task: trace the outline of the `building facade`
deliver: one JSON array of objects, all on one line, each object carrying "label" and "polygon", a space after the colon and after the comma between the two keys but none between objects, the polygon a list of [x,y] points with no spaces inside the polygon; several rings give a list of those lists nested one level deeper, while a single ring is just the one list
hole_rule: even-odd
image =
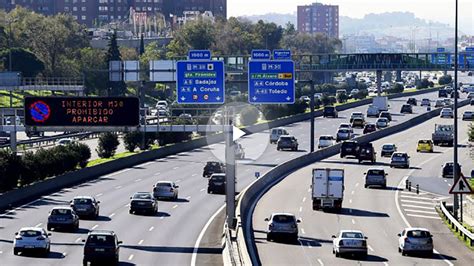
[{"label": "building facade", "polygon": [[152,16],[158,13],[163,14],[168,21],[174,16],[183,16],[185,11],[198,11],[202,13],[206,11],[211,11],[214,16],[226,18],[227,12],[227,0],[0,0],[0,9],[4,9],[8,11],[18,6],[24,7],[44,15],[53,15],[61,13],[65,13],[70,14],[81,23],[90,27],[113,21],[124,21],[129,18],[131,9],[136,13],[146,13],[147,16]]},{"label": "building facade", "polygon": [[319,3],[314,3],[311,5],[297,6],[297,26],[298,32],[312,34],[321,33],[325,34],[330,37],[339,38],[339,9],[337,5],[326,5]]}]

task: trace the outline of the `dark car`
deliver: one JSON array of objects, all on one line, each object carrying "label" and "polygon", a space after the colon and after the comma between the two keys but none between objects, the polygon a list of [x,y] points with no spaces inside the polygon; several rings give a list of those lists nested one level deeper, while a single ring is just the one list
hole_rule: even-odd
[{"label": "dark car", "polygon": [[394,152],[391,157],[390,165],[391,169],[393,166],[394,168],[398,167],[405,168],[409,168],[410,166],[410,156],[405,152]]},{"label": "dark car", "polygon": [[417,106],[417,99],[415,98],[408,98],[407,103],[407,104]]},{"label": "dark car", "polygon": [[369,123],[365,125],[363,130],[363,134],[366,134],[374,132],[377,130],[376,125],[372,123]]},{"label": "dark car", "polygon": [[341,145],[340,153],[340,157],[343,158],[350,156],[357,157],[358,145],[359,144],[355,141],[344,141]]},{"label": "dark car", "polygon": [[[445,178],[453,178],[454,176],[454,163],[452,162],[448,162],[444,164],[442,168],[442,177]],[[461,173],[461,167],[458,163],[458,173]]]},{"label": "dark car", "polygon": [[360,164],[361,163],[364,161],[370,161],[372,164],[376,162],[376,154],[375,149],[374,149],[372,144],[370,143],[362,143],[358,145],[359,147],[357,153],[357,158]]},{"label": "dark car", "polygon": [[103,265],[118,265],[119,261],[119,256],[120,244],[122,244],[122,241],[118,241],[116,234],[112,231],[100,230],[96,230],[89,232],[86,240],[82,240],[85,242],[84,247],[83,265],[88,265],[89,261],[92,264],[97,263],[97,264],[101,263]]},{"label": "dark car", "polygon": [[474,106],[474,98],[470,100],[470,105],[473,106]]},{"label": "dark car", "polygon": [[413,110],[412,105],[408,104],[403,104],[405,105],[402,105],[400,113],[404,114],[407,113],[412,114],[413,112]]},{"label": "dark car", "polygon": [[44,136],[44,132],[37,131],[33,131],[27,130],[26,133],[27,137],[31,138],[32,137],[40,137]]},{"label": "dark car", "polygon": [[89,217],[94,218],[96,219],[99,215],[99,205],[100,201],[95,201],[97,200],[93,197],[87,196],[79,196],[74,198],[74,199],[70,201],[70,205],[76,213],[78,215],[81,217]]},{"label": "dark car", "polygon": [[73,231],[77,230],[79,227],[79,218],[72,208],[68,207],[54,207],[50,212],[48,217],[47,228],[48,232],[53,229],[67,229]]},{"label": "dark car", "polygon": [[391,112],[385,111],[384,111],[380,113],[379,118],[387,118],[390,122],[392,121],[392,117],[390,113]]},{"label": "dark car", "polygon": [[208,181],[208,186],[207,191],[210,195],[211,193],[213,194],[218,193],[225,194],[226,182],[226,178],[225,174],[213,174]]},{"label": "dark car", "polygon": [[158,202],[154,197],[152,193],[146,192],[137,192],[131,197],[129,198],[131,199],[129,212],[130,214],[135,213],[140,213],[138,212],[145,213],[156,214],[158,211]]},{"label": "dark car", "polygon": [[338,118],[338,113],[335,107],[333,106],[325,106],[323,110],[323,117],[329,117]]},{"label": "dark car", "polygon": [[225,173],[225,165],[222,163],[220,162],[210,161],[206,163],[206,164],[203,171],[203,177],[210,177],[212,174],[217,173]]},{"label": "dark car", "polygon": [[288,135],[284,136],[281,136],[277,142],[277,150],[280,150],[289,149],[293,151],[297,151],[298,149],[298,143],[297,139],[294,136]]},{"label": "dark car", "polygon": [[438,92],[438,98],[446,98],[448,97],[448,93],[446,89],[440,89]]}]

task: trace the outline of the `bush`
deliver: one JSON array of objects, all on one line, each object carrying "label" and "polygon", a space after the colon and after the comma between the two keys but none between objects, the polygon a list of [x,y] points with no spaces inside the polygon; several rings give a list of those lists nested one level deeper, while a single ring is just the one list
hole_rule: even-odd
[{"label": "bush", "polygon": [[354,96],[355,99],[365,99],[368,95],[368,90],[366,89],[361,89],[363,90],[358,90],[360,91],[356,94]]},{"label": "bush", "polygon": [[398,83],[394,83],[391,88],[387,90],[387,93],[393,94],[398,93],[402,93],[404,91],[404,87],[403,85]]},{"label": "bush", "polygon": [[469,127],[468,135],[469,139],[469,141],[474,142],[474,124],[471,123]]},{"label": "bush", "polygon": [[114,156],[117,148],[119,144],[118,137],[116,134],[108,132],[104,133],[102,133],[99,138],[98,145],[97,149],[96,147],[96,153],[97,151],[99,157],[102,158],[110,158]]},{"label": "bush", "polygon": [[444,75],[446,76],[441,76],[438,80],[439,85],[444,85],[451,84],[453,80],[452,81],[452,76],[450,75]]},{"label": "bush", "polygon": [[81,168],[85,168],[87,165],[88,161],[91,157],[91,151],[88,145],[81,143],[74,143],[69,146],[71,150],[73,150],[78,156],[78,163]]},{"label": "bush", "polygon": [[305,102],[298,99],[297,99],[294,104],[290,104],[286,106],[288,111],[287,114],[288,115],[294,115],[298,114],[305,113],[309,105]]},{"label": "bush", "polygon": [[332,105],[334,105],[336,102],[336,98],[333,96],[324,95],[321,97],[321,101],[323,105],[323,106]]},{"label": "bush", "polygon": [[424,78],[424,80],[423,78],[417,86],[417,89],[424,89],[429,87],[430,85],[430,81],[428,79]]},{"label": "bush", "polygon": [[0,191],[6,191],[17,187],[18,182],[21,174],[21,162],[20,158],[12,154],[8,151],[0,150]]},{"label": "bush", "polygon": [[254,107],[250,107],[252,106],[248,107],[247,107],[241,111],[240,116],[240,121],[242,125],[247,126],[255,124],[257,122],[260,115],[260,112]]},{"label": "bush", "polygon": [[141,141],[142,137],[141,138],[142,134],[140,132],[136,131],[132,132],[129,132],[125,134],[124,133],[123,139],[124,145],[126,150],[130,152],[134,152],[135,149],[140,146]]}]

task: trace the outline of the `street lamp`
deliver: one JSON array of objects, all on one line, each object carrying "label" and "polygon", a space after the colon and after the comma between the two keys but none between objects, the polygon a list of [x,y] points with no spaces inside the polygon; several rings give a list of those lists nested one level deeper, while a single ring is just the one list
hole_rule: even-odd
[{"label": "street lamp", "polygon": [[[458,115],[458,97],[457,99],[458,93],[458,0],[455,0],[455,39],[454,70],[454,107],[453,105],[454,111],[454,148],[453,161],[454,165],[453,166],[454,184],[457,184],[459,177],[459,170],[457,166],[458,164],[458,119],[457,121]],[[458,218],[458,213],[459,205],[458,198],[457,194],[454,194],[454,201],[453,206],[454,214],[453,212],[455,218]],[[460,219],[462,223],[462,202],[461,203],[461,212]],[[462,200],[462,195],[460,199]]]}]

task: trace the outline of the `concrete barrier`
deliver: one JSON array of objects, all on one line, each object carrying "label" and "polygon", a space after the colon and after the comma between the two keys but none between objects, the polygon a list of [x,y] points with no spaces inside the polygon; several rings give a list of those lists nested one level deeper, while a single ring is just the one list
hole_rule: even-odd
[{"label": "concrete barrier", "polygon": [[[241,256],[234,261],[239,261],[244,265],[261,265],[258,255],[253,234],[253,229],[252,218],[255,207],[258,201],[265,193],[291,173],[301,168],[335,155],[339,153],[341,143],[336,145],[293,159],[272,169],[260,178],[247,187],[241,194],[238,204],[237,217],[239,217],[236,240],[239,251],[237,254],[230,254],[236,256]],[[442,108],[439,108],[415,117],[409,120],[391,127],[355,138],[359,143],[366,142],[371,142],[390,135],[398,133],[422,123],[440,114]],[[460,101],[459,107],[467,105],[469,100]]]},{"label": "concrete barrier", "polygon": [[[224,141],[224,134],[216,134],[201,138],[168,146],[158,149],[119,159],[95,166],[68,173],[17,189],[3,193],[0,197],[0,211],[2,211],[20,205],[44,195],[94,179],[104,175],[137,165],[149,161],[154,160],[178,153],[188,151]],[[267,123],[249,126],[243,129],[249,134],[259,132],[266,129],[304,121],[310,119],[310,113],[306,113],[275,120]],[[337,110],[341,111],[371,103],[371,98],[338,106]],[[422,94],[432,92],[437,90],[437,88],[405,93],[394,94],[387,97],[391,98],[404,97]],[[315,117],[322,116],[323,111],[319,110],[315,112]]]}]

